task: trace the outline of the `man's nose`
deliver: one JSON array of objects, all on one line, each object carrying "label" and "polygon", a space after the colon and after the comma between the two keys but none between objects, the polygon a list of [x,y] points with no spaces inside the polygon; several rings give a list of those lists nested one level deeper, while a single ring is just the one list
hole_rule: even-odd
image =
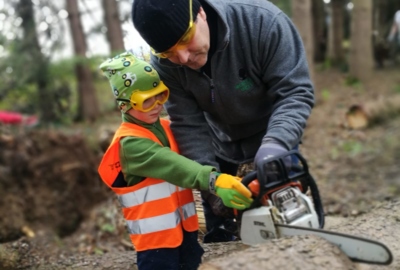
[{"label": "man's nose", "polygon": [[186,64],[188,62],[190,54],[188,50],[186,49],[182,49],[184,50],[178,50],[175,52],[175,56],[176,56],[180,64]]}]

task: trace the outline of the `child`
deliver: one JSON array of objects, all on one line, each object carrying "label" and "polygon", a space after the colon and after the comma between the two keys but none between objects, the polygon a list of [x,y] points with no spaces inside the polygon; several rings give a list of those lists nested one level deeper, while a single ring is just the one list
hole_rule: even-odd
[{"label": "child", "polygon": [[147,62],[137,59],[128,51],[100,64],[100,68],[108,79],[122,114],[122,122],[100,164],[99,173],[102,179],[118,196],[127,225],[130,237],[137,252],[137,265],[140,270],[169,269],[198,269],[204,251],[197,241],[198,223],[192,189],[209,190],[219,196],[226,206],[241,210],[249,207],[252,201],[250,191],[234,176],[218,173],[213,167],[201,165],[180,155],[169,126],[169,120],[159,118],[162,108],[169,96],[169,90],[160,80],[157,72]]}]

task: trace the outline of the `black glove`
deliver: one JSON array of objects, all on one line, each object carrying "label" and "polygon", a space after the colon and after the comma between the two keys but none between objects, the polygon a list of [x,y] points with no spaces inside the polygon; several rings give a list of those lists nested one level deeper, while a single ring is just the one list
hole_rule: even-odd
[{"label": "black glove", "polygon": [[221,198],[212,193],[208,191],[201,191],[201,193],[203,200],[207,201],[211,207],[211,209],[214,215],[221,217],[228,218],[233,218],[235,217],[233,209],[226,206],[224,204]]},{"label": "black glove", "polygon": [[[254,160],[254,164],[256,167],[258,163],[273,157],[281,155],[289,151],[277,141],[272,141],[261,145],[257,152],[255,157]],[[284,164],[289,170],[292,164],[291,157],[287,155],[284,159]]]}]

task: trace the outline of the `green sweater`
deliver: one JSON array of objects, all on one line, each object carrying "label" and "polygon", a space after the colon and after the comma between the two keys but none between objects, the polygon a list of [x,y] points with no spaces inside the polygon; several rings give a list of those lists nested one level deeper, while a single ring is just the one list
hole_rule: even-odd
[{"label": "green sweater", "polygon": [[147,177],[162,179],[172,184],[182,187],[203,190],[208,190],[208,183],[210,174],[215,168],[211,166],[204,166],[181,155],[172,151],[169,147],[167,136],[159,120],[153,124],[147,124],[127,114],[122,114],[122,121],[137,124],[150,130],[160,141],[163,145],[146,138],[136,137],[131,136],[120,139],[120,160],[123,173],[128,186],[135,185]]}]

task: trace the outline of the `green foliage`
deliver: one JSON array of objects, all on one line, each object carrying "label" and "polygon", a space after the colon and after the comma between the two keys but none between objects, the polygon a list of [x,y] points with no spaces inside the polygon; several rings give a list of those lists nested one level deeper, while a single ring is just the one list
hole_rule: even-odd
[{"label": "green foliage", "polygon": [[340,155],[339,151],[337,147],[333,147],[330,152],[330,156],[332,160],[336,160],[338,159]]},{"label": "green foliage", "polygon": [[349,65],[348,63],[343,61],[344,62],[338,63],[338,66],[339,70],[343,73],[345,73],[349,72]]},{"label": "green foliage", "polygon": [[345,80],[345,85],[360,89],[362,86],[361,81],[359,79],[352,76],[347,76]]},{"label": "green foliage", "polygon": [[330,155],[331,159],[336,160],[341,157],[347,156],[348,157],[354,157],[367,152],[370,151],[364,144],[358,141],[354,140],[347,140],[345,141],[340,141],[337,146],[333,147],[330,151]]},{"label": "green foliage", "polygon": [[75,79],[74,69],[74,65],[75,63],[73,58],[69,58],[71,59],[66,59],[51,63],[50,74],[50,76],[56,78],[60,80],[71,80]]},{"label": "green foliage", "polygon": [[355,156],[363,152],[364,148],[363,144],[357,141],[345,141],[341,146],[343,151],[351,156]]},{"label": "green foliage", "polygon": [[117,106],[117,104],[113,95],[112,92],[110,85],[106,78],[102,78],[102,79],[95,82],[98,100],[99,100],[100,107],[100,111],[101,113],[105,113],[111,111],[116,110]]},{"label": "green foliage", "polygon": [[94,250],[94,254],[101,255],[105,254],[103,253],[105,252],[101,249],[97,247],[95,247]]},{"label": "green foliage", "polygon": [[[50,63],[48,71],[48,79],[49,91],[55,107],[55,111],[58,121],[52,125],[68,125],[73,123],[78,107],[78,99],[77,84],[75,70],[75,64],[80,63],[90,66],[97,93],[101,113],[112,111],[116,109],[116,103],[111,92],[109,83],[97,67],[108,57],[101,56],[97,56],[89,59],[77,58],[79,57],[65,59]],[[17,57],[17,53],[13,53],[8,56],[2,58],[0,62],[0,77],[2,81],[0,85],[0,109],[5,110],[16,111],[28,114],[39,114],[39,108],[38,91],[36,83],[32,80],[33,74],[31,71],[35,69],[35,65],[30,60],[28,64],[26,56]]]},{"label": "green foliage", "polygon": [[329,89],[325,88],[321,91],[322,100],[326,102],[327,101],[328,101],[330,97],[330,93]]},{"label": "green foliage", "polygon": [[399,93],[400,93],[400,84],[398,84],[394,86],[394,92]]},{"label": "green foliage", "polygon": [[326,58],[323,64],[323,69],[330,69],[332,67],[332,63],[331,59],[327,58]]},{"label": "green foliage", "polygon": [[104,223],[103,225],[102,223],[100,230],[101,228],[101,231],[105,232],[114,233],[116,231],[115,226],[111,225],[113,224],[108,223]]}]

